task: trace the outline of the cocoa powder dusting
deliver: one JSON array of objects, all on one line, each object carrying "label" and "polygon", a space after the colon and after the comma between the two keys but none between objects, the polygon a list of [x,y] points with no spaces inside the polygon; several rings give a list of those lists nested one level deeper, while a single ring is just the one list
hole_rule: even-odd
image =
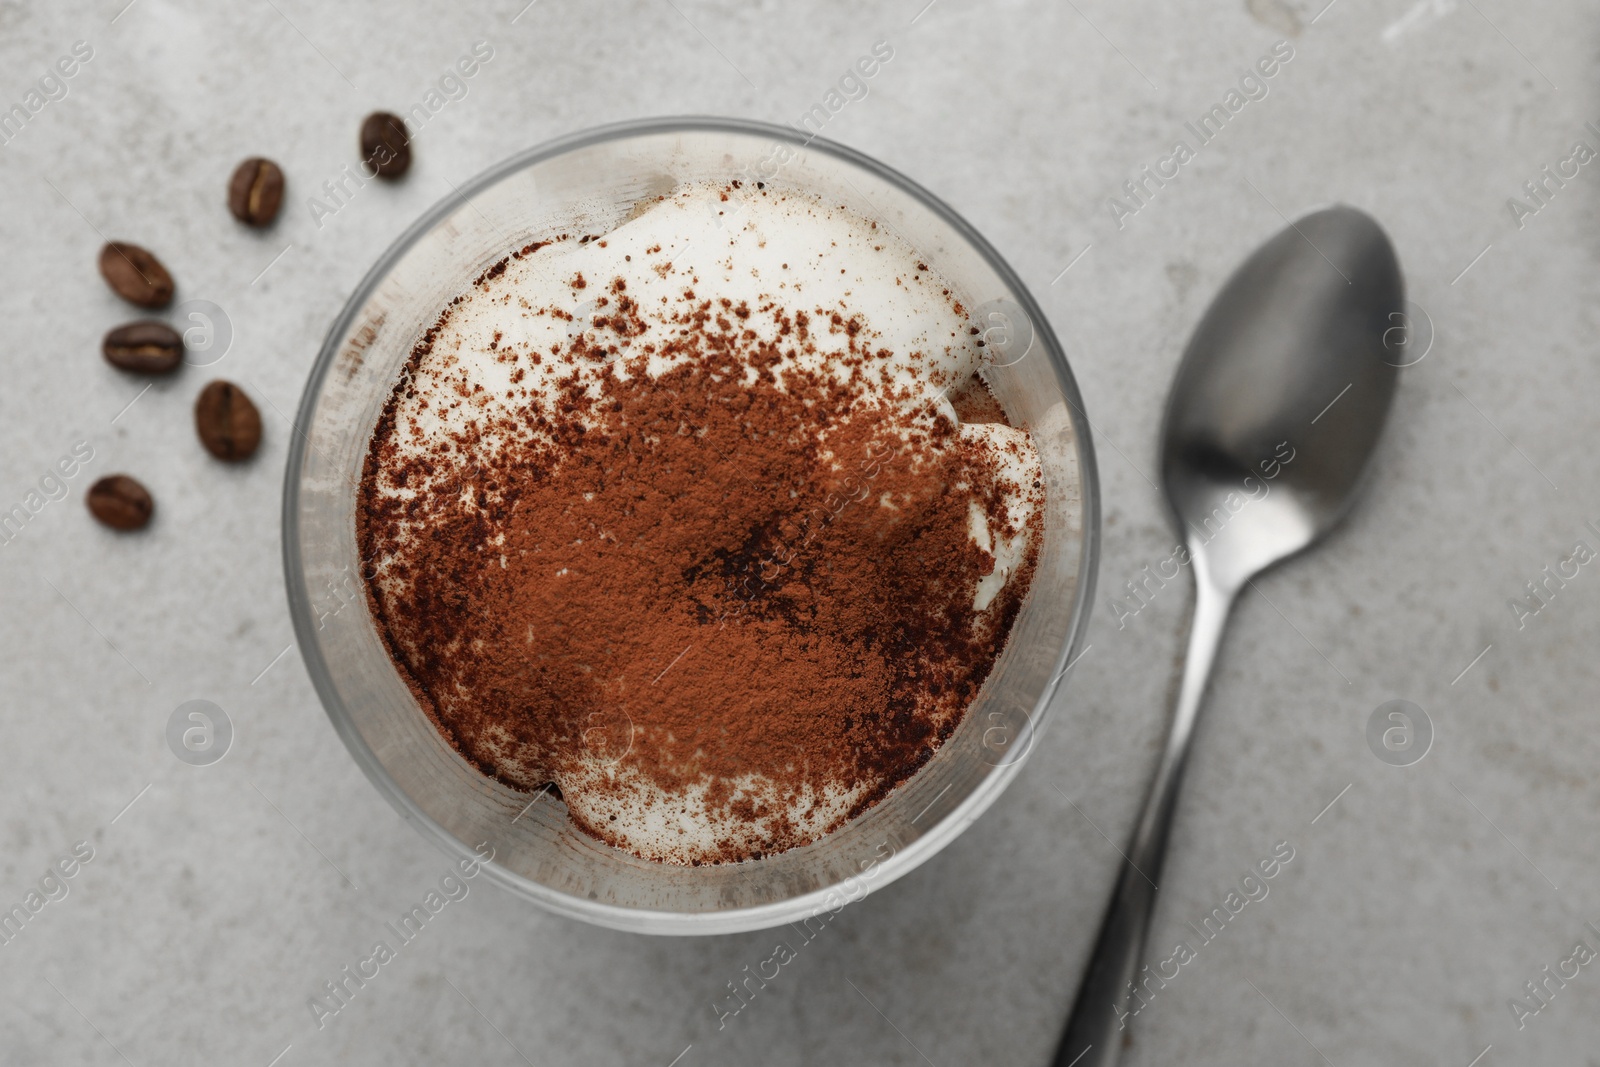
[{"label": "cocoa powder dusting", "polygon": [[[1035,547],[986,611],[974,610],[974,588],[996,563],[968,534],[974,502],[998,531],[1008,523],[994,466],[961,440],[948,417],[897,407],[894,391],[864,386],[870,377],[799,370],[810,329],[840,333],[860,371],[882,358],[859,318],[697,298],[687,289],[667,314],[682,325],[670,343],[642,353],[627,346],[647,325],[621,277],[604,284],[591,277],[570,284],[605,293],[592,334],[578,333],[559,351],[520,351],[497,332],[488,350],[457,358],[571,364],[570,376],[523,379],[489,406],[464,376],[449,403],[482,412],[463,429],[426,440],[395,417],[455,306],[423,338],[374,435],[364,474],[357,525],[364,559],[382,561],[368,587],[374,613],[397,664],[444,736],[482,772],[524,790],[556,785],[581,829],[647,857],[693,863],[739,861],[807,843],[872,805],[915,772],[955,730],[998,655],[1031,577]],[[683,819],[702,811],[721,821],[714,847],[645,845],[614,833],[615,820],[647,797],[667,797]],[[963,406],[983,421],[1005,421],[982,388]],[[775,322],[782,345],[759,340],[751,316]],[[504,261],[478,279],[484,289],[505,271]],[[651,356],[672,364],[658,374],[644,370]]]}]

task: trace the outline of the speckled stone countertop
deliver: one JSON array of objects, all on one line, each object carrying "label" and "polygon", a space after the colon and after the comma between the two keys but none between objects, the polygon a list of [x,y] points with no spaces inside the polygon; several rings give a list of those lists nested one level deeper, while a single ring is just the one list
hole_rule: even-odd
[{"label": "speckled stone countertop", "polygon": [[[1501,0],[1258,0],[1205,4],[912,1],[881,5],[702,2],[234,3],[0,3],[0,104],[23,109],[0,121],[1,510],[22,509],[0,544],[0,907],[39,905],[0,946],[0,1063],[423,1064],[1042,1064],[1048,1062],[1161,736],[1190,609],[1187,577],[1127,592],[1175,543],[1154,486],[1156,425],[1173,368],[1205,303],[1242,257],[1296,214],[1338,199],[1371,211],[1392,233],[1408,278],[1418,345],[1362,507],[1322,549],[1264,578],[1237,611],[1193,757],[1153,935],[1154,953],[1187,939],[1197,952],[1135,1019],[1127,1064],[1576,1064],[1600,1044],[1600,973],[1575,946],[1600,949],[1600,806],[1596,634],[1600,629],[1596,428],[1594,154],[1600,13],[1566,0],[1529,9]],[[826,134],[898,167],[952,203],[1009,257],[1068,345],[1097,434],[1105,516],[1103,561],[1089,645],[1025,771],[991,811],[927,866],[845,910],[736,1015],[724,1014],[729,983],[772,954],[775,933],[683,940],[623,935],[555,919],[479,881],[320,1027],[306,1002],[443,875],[446,861],[379,798],[333,734],[292,643],[279,559],[279,491],[294,407],[323,334],[360,276],[407,224],[463,180],[518,149],[599,123],[659,114],[716,113],[792,122],[821,102]],[[186,299],[219,307],[232,334],[225,356],[148,388],[102,364],[99,337],[130,315],[94,273],[105,238],[136,240],[162,255]],[[256,396],[267,430],[253,462],[224,467],[195,446],[193,396],[219,374]],[[337,193],[363,114],[428,106],[408,178]],[[259,153],[284,165],[290,192],[277,225],[256,234],[226,216],[223,190],[235,162]],[[80,499],[90,481],[131,471],[157,496],[158,518],[143,535],[117,536],[89,521]],[[175,760],[163,735],[175,707],[194,698],[223,706],[236,732],[226,760],[201,768]],[[1386,765],[1366,741],[1372,711],[1393,698],[1419,705],[1434,736],[1420,763]],[[1209,942],[1195,930],[1254,864],[1287,847],[1294,858]],[[840,82],[879,41],[893,54],[868,83]],[[480,41],[493,51],[470,80],[441,80]],[[1213,136],[1190,131],[1217,106],[1228,119]]]}]

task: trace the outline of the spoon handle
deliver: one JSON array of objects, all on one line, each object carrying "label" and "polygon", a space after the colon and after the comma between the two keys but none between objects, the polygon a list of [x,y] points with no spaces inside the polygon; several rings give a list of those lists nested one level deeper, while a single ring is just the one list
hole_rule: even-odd
[{"label": "spoon handle", "polygon": [[1197,717],[1236,590],[1220,583],[1209,574],[1199,554],[1193,558],[1197,593],[1183,676],[1175,710],[1158,768],[1147,796],[1054,1062],[1054,1067],[1110,1067],[1117,1062],[1130,1022],[1164,983],[1156,973],[1139,966],[1156,898],[1179,787]]}]

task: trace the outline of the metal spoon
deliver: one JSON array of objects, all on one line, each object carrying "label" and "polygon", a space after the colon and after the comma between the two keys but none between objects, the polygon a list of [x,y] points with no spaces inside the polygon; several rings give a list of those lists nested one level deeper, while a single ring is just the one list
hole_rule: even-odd
[{"label": "metal spoon", "polygon": [[1372,217],[1342,204],[1305,216],[1269,240],[1238,269],[1212,303],[1188,344],[1168,402],[1161,445],[1165,494],[1186,542],[1196,584],[1195,609],[1179,696],[1166,743],[1054,1063],[1058,1067],[1108,1067],[1117,1061],[1132,1013],[1134,984],[1160,981],[1140,966],[1181,779],[1208,678],[1234,598],[1257,573],[1315,543],[1347,513],[1385,422],[1396,387],[1405,327],[1403,282],[1392,244]]}]

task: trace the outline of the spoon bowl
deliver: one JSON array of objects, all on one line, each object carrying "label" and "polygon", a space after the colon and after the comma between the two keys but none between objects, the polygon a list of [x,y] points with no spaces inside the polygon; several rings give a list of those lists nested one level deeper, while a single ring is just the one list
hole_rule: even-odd
[{"label": "spoon bowl", "polygon": [[1386,338],[1399,321],[1405,295],[1398,262],[1386,234],[1370,216],[1342,204],[1302,217],[1264,244],[1229,279],[1193,333],[1174,382],[1165,417],[1161,450],[1164,491],[1192,553],[1203,554],[1212,577],[1234,590],[1253,574],[1311,545],[1339,522],[1350,506],[1388,415],[1399,376],[1386,357]]}]

